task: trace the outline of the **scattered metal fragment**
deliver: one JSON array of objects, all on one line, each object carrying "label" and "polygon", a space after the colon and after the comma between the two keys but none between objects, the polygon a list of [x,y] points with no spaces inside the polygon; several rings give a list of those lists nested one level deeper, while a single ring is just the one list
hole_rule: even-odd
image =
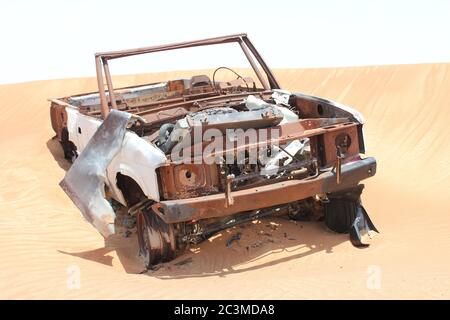
[{"label": "scattered metal fragment", "polygon": [[226,244],[227,247],[231,247],[232,243],[235,241],[239,241],[241,238],[241,233],[239,232],[231,236],[228,240]]},{"label": "scattered metal fragment", "polygon": [[154,265],[150,268],[148,269],[154,272],[162,268],[163,266],[163,264],[156,264],[158,265]]},{"label": "scattered metal fragment", "polygon": [[257,241],[251,245],[251,248],[257,248],[262,246],[263,245],[263,241],[259,240]]}]

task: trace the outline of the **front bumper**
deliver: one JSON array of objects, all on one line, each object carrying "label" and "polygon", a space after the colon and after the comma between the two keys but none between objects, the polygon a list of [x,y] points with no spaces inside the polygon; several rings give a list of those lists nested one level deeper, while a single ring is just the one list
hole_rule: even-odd
[{"label": "front bumper", "polygon": [[163,201],[153,205],[155,212],[167,223],[175,223],[210,218],[214,218],[228,216],[236,213],[259,209],[283,204],[308,198],[323,193],[334,192],[355,186],[362,180],[375,175],[376,171],[376,160],[371,157],[342,165],[341,172],[341,181],[338,185],[336,179],[336,174],[331,170],[323,172],[313,179],[293,180],[289,180],[258,187],[231,192],[234,200],[233,205],[227,206],[226,198],[224,193],[216,194],[194,198]]}]

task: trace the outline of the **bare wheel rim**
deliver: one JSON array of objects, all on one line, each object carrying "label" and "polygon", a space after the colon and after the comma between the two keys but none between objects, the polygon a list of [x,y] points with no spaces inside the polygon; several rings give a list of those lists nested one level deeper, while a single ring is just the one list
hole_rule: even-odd
[{"label": "bare wheel rim", "polygon": [[140,250],[140,254],[147,268],[149,268],[161,262],[166,261],[171,258],[170,251],[171,253],[170,246],[167,242],[162,233],[164,228],[160,221],[158,221],[157,217],[149,213],[141,211],[142,212],[138,212],[137,222],[138,226],[138,239]]},{"label": "bare wheel rim", "polygon": [[146,266],[148,266],[150,261],[149,242],[148,234],[146,231],[146,223],[144,215],[141,211],[138,214],[137,224],[138,230],[139,254],[143,259]]}]

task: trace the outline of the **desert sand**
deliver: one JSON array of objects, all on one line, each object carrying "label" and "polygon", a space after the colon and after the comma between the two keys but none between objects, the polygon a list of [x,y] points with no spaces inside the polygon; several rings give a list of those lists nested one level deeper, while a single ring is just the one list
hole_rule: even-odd
[{"label": "desert sand", "polygon": [[[117,298],[153,299],[158,298],[190,299],[197,298],[303,299],[390,298],[450,298],[450,64],[424,64],[339,68],[274,70],[279,81],[285,89],[320,96],[352,106],[361,111],[366,118],[365,135],[368,154],[378,159],[377,177],[366,181],[363,203],[381,233],[376,235],[368,249],[356,249],[349,243],[348,236],[331,233],[319,222],[293,222],[286,219],[265,219],[256,223],[223,232],[199,245],[156,271],[144,273],[137,251],[135,234],[126,239],[121,234],[105,241],[81,216],[78,210],[58,185],[68,167],[50,124],[48,98],[97,90],[95,79],[91,78],[40,81],[0,86],[0,299],[34,298],[73,298],[94,299]],[[137,82],[157,80],[159,75],[140,75],[115,77],[115,85],[129,85]],[[242,232],[242,239],[228,247],[225,242],[236,232]],[[184,73],[173,73],[174,78]]]}]

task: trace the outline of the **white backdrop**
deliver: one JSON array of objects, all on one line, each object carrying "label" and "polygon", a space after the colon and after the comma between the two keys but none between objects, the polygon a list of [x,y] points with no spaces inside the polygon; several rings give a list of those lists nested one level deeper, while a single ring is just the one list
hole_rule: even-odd
[{"label": "white backdrop", "polygon": [[[373,1],[351,0],[332,1],[242,0],[203,1],[197,0],[185,1],[86,0],[72,1],[66,0],[14,1],[2,0],[0,6],[0,84],[40,79],[95,76],[93,53],[103,51],[161,44],[241,32],[247,32],[270,66],[275,68],[286,67],[320,67],[432,62],[450,62],[450,1],[442,0],[412,1]],[[140,59],[129,59],[122,65],[112,65],[114,74],[200,68],[207,67],[203,56],[194,53],[166,59],[161,55],[149,58],[145,63]],[[225,50],[218,52],[220,58],[227,58],[226,66],[241,67],[240,61]]]}]

